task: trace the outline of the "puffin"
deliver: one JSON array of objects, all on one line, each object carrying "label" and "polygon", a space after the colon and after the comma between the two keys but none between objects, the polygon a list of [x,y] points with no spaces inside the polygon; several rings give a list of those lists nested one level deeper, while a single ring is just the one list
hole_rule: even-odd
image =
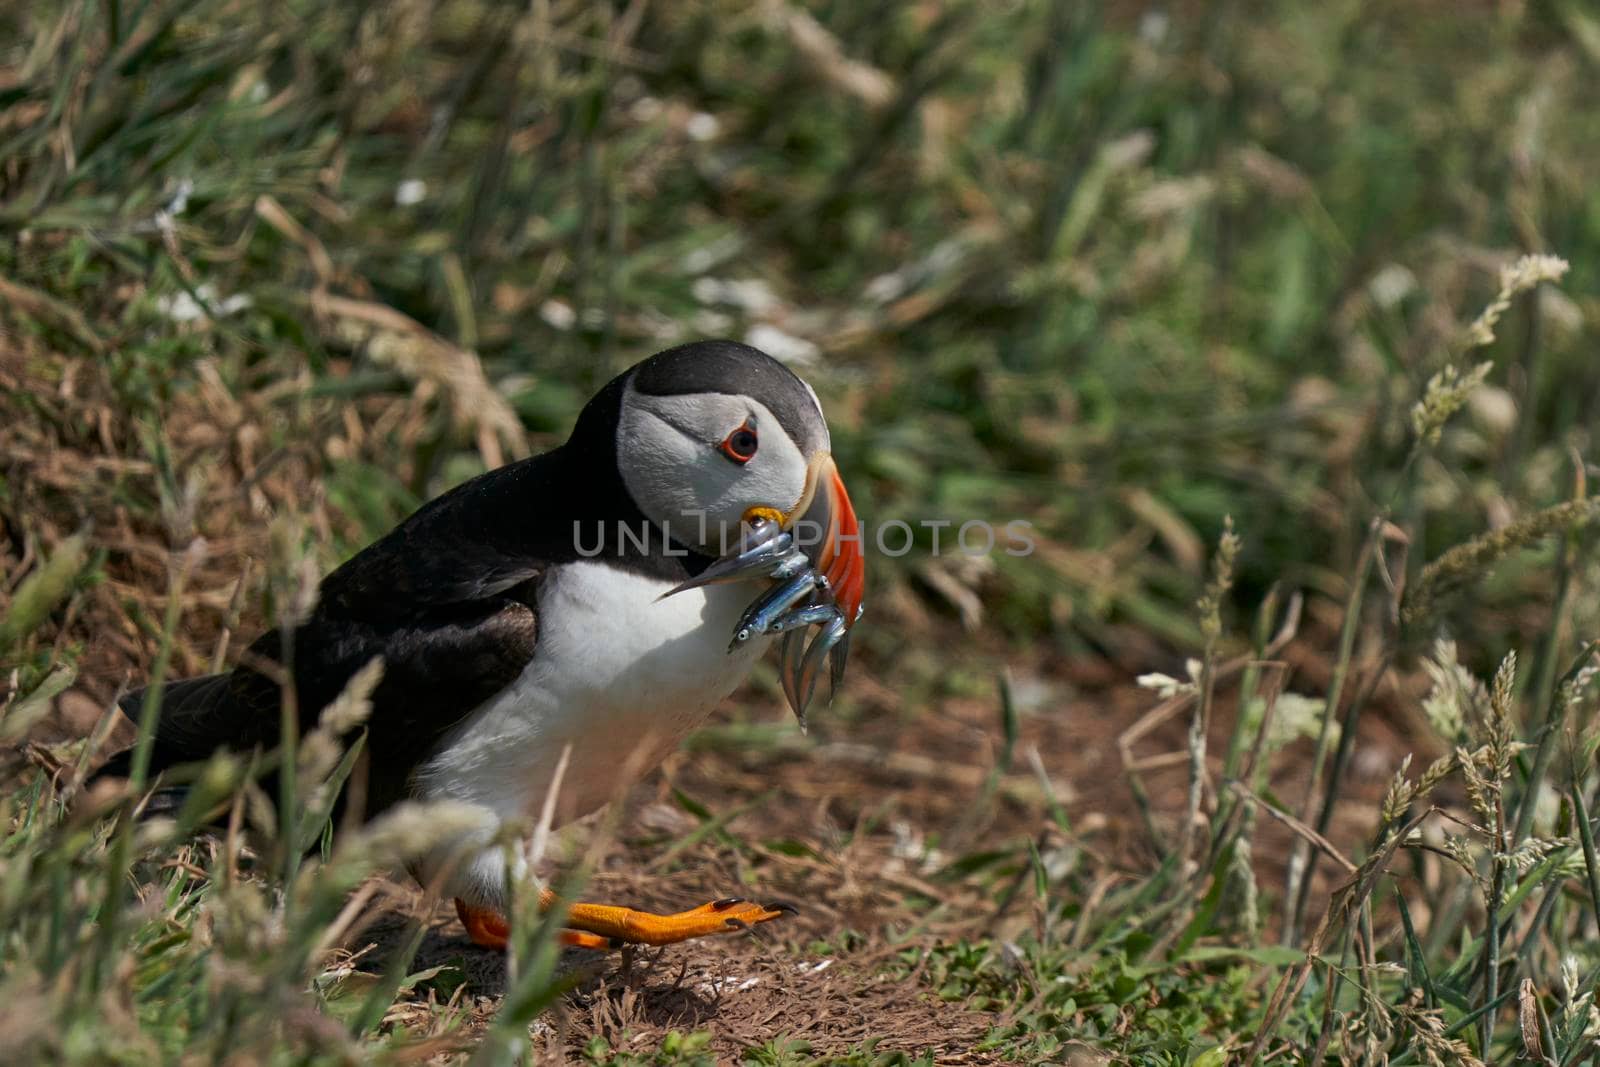
[{"label": "puffin", "polygon": [[[208,758],[217,751],[269,750],[280,741],[283,686],[291,686],[302,734],[365,665],[383,661],[366,724],[366,819],[405,801],[454,801],[482,818],[410,867],[419,883],[444,889],[474,943],[502,950],[509,940],[507,877],[526,875],[520,852],[501,846],[507,827],[529,825],[553,798],[553,826],[591,813],[654,768],[744,680],[767,647],[781,643],[783,687],[802,724],[825,657],[837,686],[862,601],[864,565],[859,522],[830,450],[829,429],[815,391],[783,363],[749,345],[717,339],[680,345],[642,360],[610,381],[583,408],[567,441],[551,451],[480,474],[432,500],[322,579],[314,607],[301,622],[262,633],[231,671],[164,685],[151,746],[150,772]],[[596,949],[673,943],[771,921],[796,909],[730,896],[674,915],[616,905],[559,901],[543,887],[540,908],[565,910],[563,943]],[[120,709],[138,722],[147,690],[124,697]],[[122,753],[99,773],[126,776],[130,754]]]}]

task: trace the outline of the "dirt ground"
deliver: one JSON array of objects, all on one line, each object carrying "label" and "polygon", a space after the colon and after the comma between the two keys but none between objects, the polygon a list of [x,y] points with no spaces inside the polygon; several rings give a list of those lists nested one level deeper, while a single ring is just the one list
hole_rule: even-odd
[{"label": "dirt ground", "polygon": [[[622,958],[569,951],[566,963],[581,979],[543,1031],[544,1055],[559,1063],[598,1034],[616,1047],[650,1047],[670,1030],[708,1029],[720,1058],[785,1035],[826,1056],[877,1037],[879,1050],[933,1051],[941,1064],[990,1062],[972,1047],[996,1019],[941,1000],[915,967],[907,977],[888,977],[883,964],[921,944],[975,937],[1013,938],[1033,922],[1025,893],[1009,898],[939,874],[950,859],[1032,837],[1062,843],[1047,815],[1041,782],[1029,759],[999,779],[989,803],[984,789],[1000,745],[994,705],[982,700],[948,700],[906,723],[891,691],[876,692],[871,675],[852,682],[871,704],[848,727],[817,714],[810,736],[802,737],[776,706],[757,717],[781,731],[777,743],[738,743],[740,715],[726,709],[697,741],[632,790],[608,834],[589,826],[569,835],[568,848],[579,852],[598,835],[608,840],[585,898],[657,910],[677,910],[730,894],[797,902],[800,914],[750,932]],[[1033,747],[1072,823],[1074,843],[1107,867],[1133,875],[1147,870],[1155,858],[1120,766],[1117,737],[1156,702],[1150,693],[1126,682],[1105,686],[1103,667],[1042,673],[1018,665],[1019,688],[1042,702],[1022,715],[1019,752]],[[1340,846],[1355,847],[1364,838],[1386,782],[1414,741],[1381,695],[1358,744],[1353,799],[1341,809],[1330,836]],[[432,926],[415,967],[458,967],[477,1015],[487,1017],[506,979],[502,958],[471,946],[447,904],[426,913]],[[1264,889],[1281,886],[1290,835],[1264,819],[1255,854]],[[1182,806],[1185,774],[1177,763],[1148,777],[1157,817],[1172,819]],[[1283,796],[1297,796],[1311,748],[1304,742],[1279,756],[1272,782]],[[1141,755],[1183,750],[1186,722],[1180,716],[1142,739]],[[404,907],[350,944],[380,954],[405,925]],[[702,823],[674,799],[678,792],[705,806],[737,846],[713,833],[684,847]],[[409,887],[396,894],[414,918],[427,910],[419,892]],[[431,1010],[424,995],[395,1009],[397,1020]],[[1304,681],[1316,684],[1321,660],[1310,659]],[[1218,722],[1212,751],[1221,751],[1228,723]]]}]

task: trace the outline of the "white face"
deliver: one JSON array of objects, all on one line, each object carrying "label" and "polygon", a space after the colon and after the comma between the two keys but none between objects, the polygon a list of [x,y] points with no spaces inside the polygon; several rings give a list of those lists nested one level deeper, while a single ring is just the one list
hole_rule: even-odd
[{"label": "white face", "polygon": [[805,490],[808,460],[769,409],[753,398],[716,392],[661,396],[637,392],[630,384],[623,398],[618,436],[618,465],[627,490],[648,519],[665,525],[678,543],[715,556],[737,542],[739,526],[749,508],[768,508],[788,514],[796,507]]}]

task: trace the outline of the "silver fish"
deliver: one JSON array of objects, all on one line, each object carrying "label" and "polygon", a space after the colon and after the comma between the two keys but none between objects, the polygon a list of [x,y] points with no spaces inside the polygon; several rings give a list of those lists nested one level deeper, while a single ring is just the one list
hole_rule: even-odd
[{"label": "silver fish", "polygon": [[826,580],[812,568],[807,568],[763,595],[746,610],[736,627],[729,651],[755,636],[768,633],[775,622],[816,590],[826,587]]},{"label": "silver fish", "polygon": [[[780,654],[780,677],[786,697],[804,733],[807,727],[806,713],[812,701],[824,661],[829,664],[829,701],[841,683],[849,650],[849,629],[854,620],[846,620],[825,577],[810,557],[796,544],[794,536],[774,521],[763,519],[743,529],[738,547],[695,576],[669,590],[663,597],[713,584],[768,578],[775,583],[752,602],[737,624],[729,648],[730,652],[758,635],[783,635]],[[821,627],[819,632],[807,642],[812,627]]]}]

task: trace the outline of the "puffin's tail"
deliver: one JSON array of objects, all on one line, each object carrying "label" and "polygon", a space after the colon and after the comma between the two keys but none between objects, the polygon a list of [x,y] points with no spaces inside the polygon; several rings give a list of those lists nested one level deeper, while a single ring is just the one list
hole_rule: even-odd
[{"label": "puffin's tail", "polygon": [[[216,728],[227,720],[218,712],[228,696],[230,675],[223,673],[166,683],[162,688],[149,769],[150,778],[175,765],[206,759],[230,740]],[[90,776],[89,783],[110,778],[126,778],[130,775],[133,752],[131,748],[113,756]],[[128,693],[119,703],[120,710],[135,724],[139,723],[152,690],[145,688]],[[159,792],[146,810],[151,814],[166,810],[182,800],[184,789]]]}]

